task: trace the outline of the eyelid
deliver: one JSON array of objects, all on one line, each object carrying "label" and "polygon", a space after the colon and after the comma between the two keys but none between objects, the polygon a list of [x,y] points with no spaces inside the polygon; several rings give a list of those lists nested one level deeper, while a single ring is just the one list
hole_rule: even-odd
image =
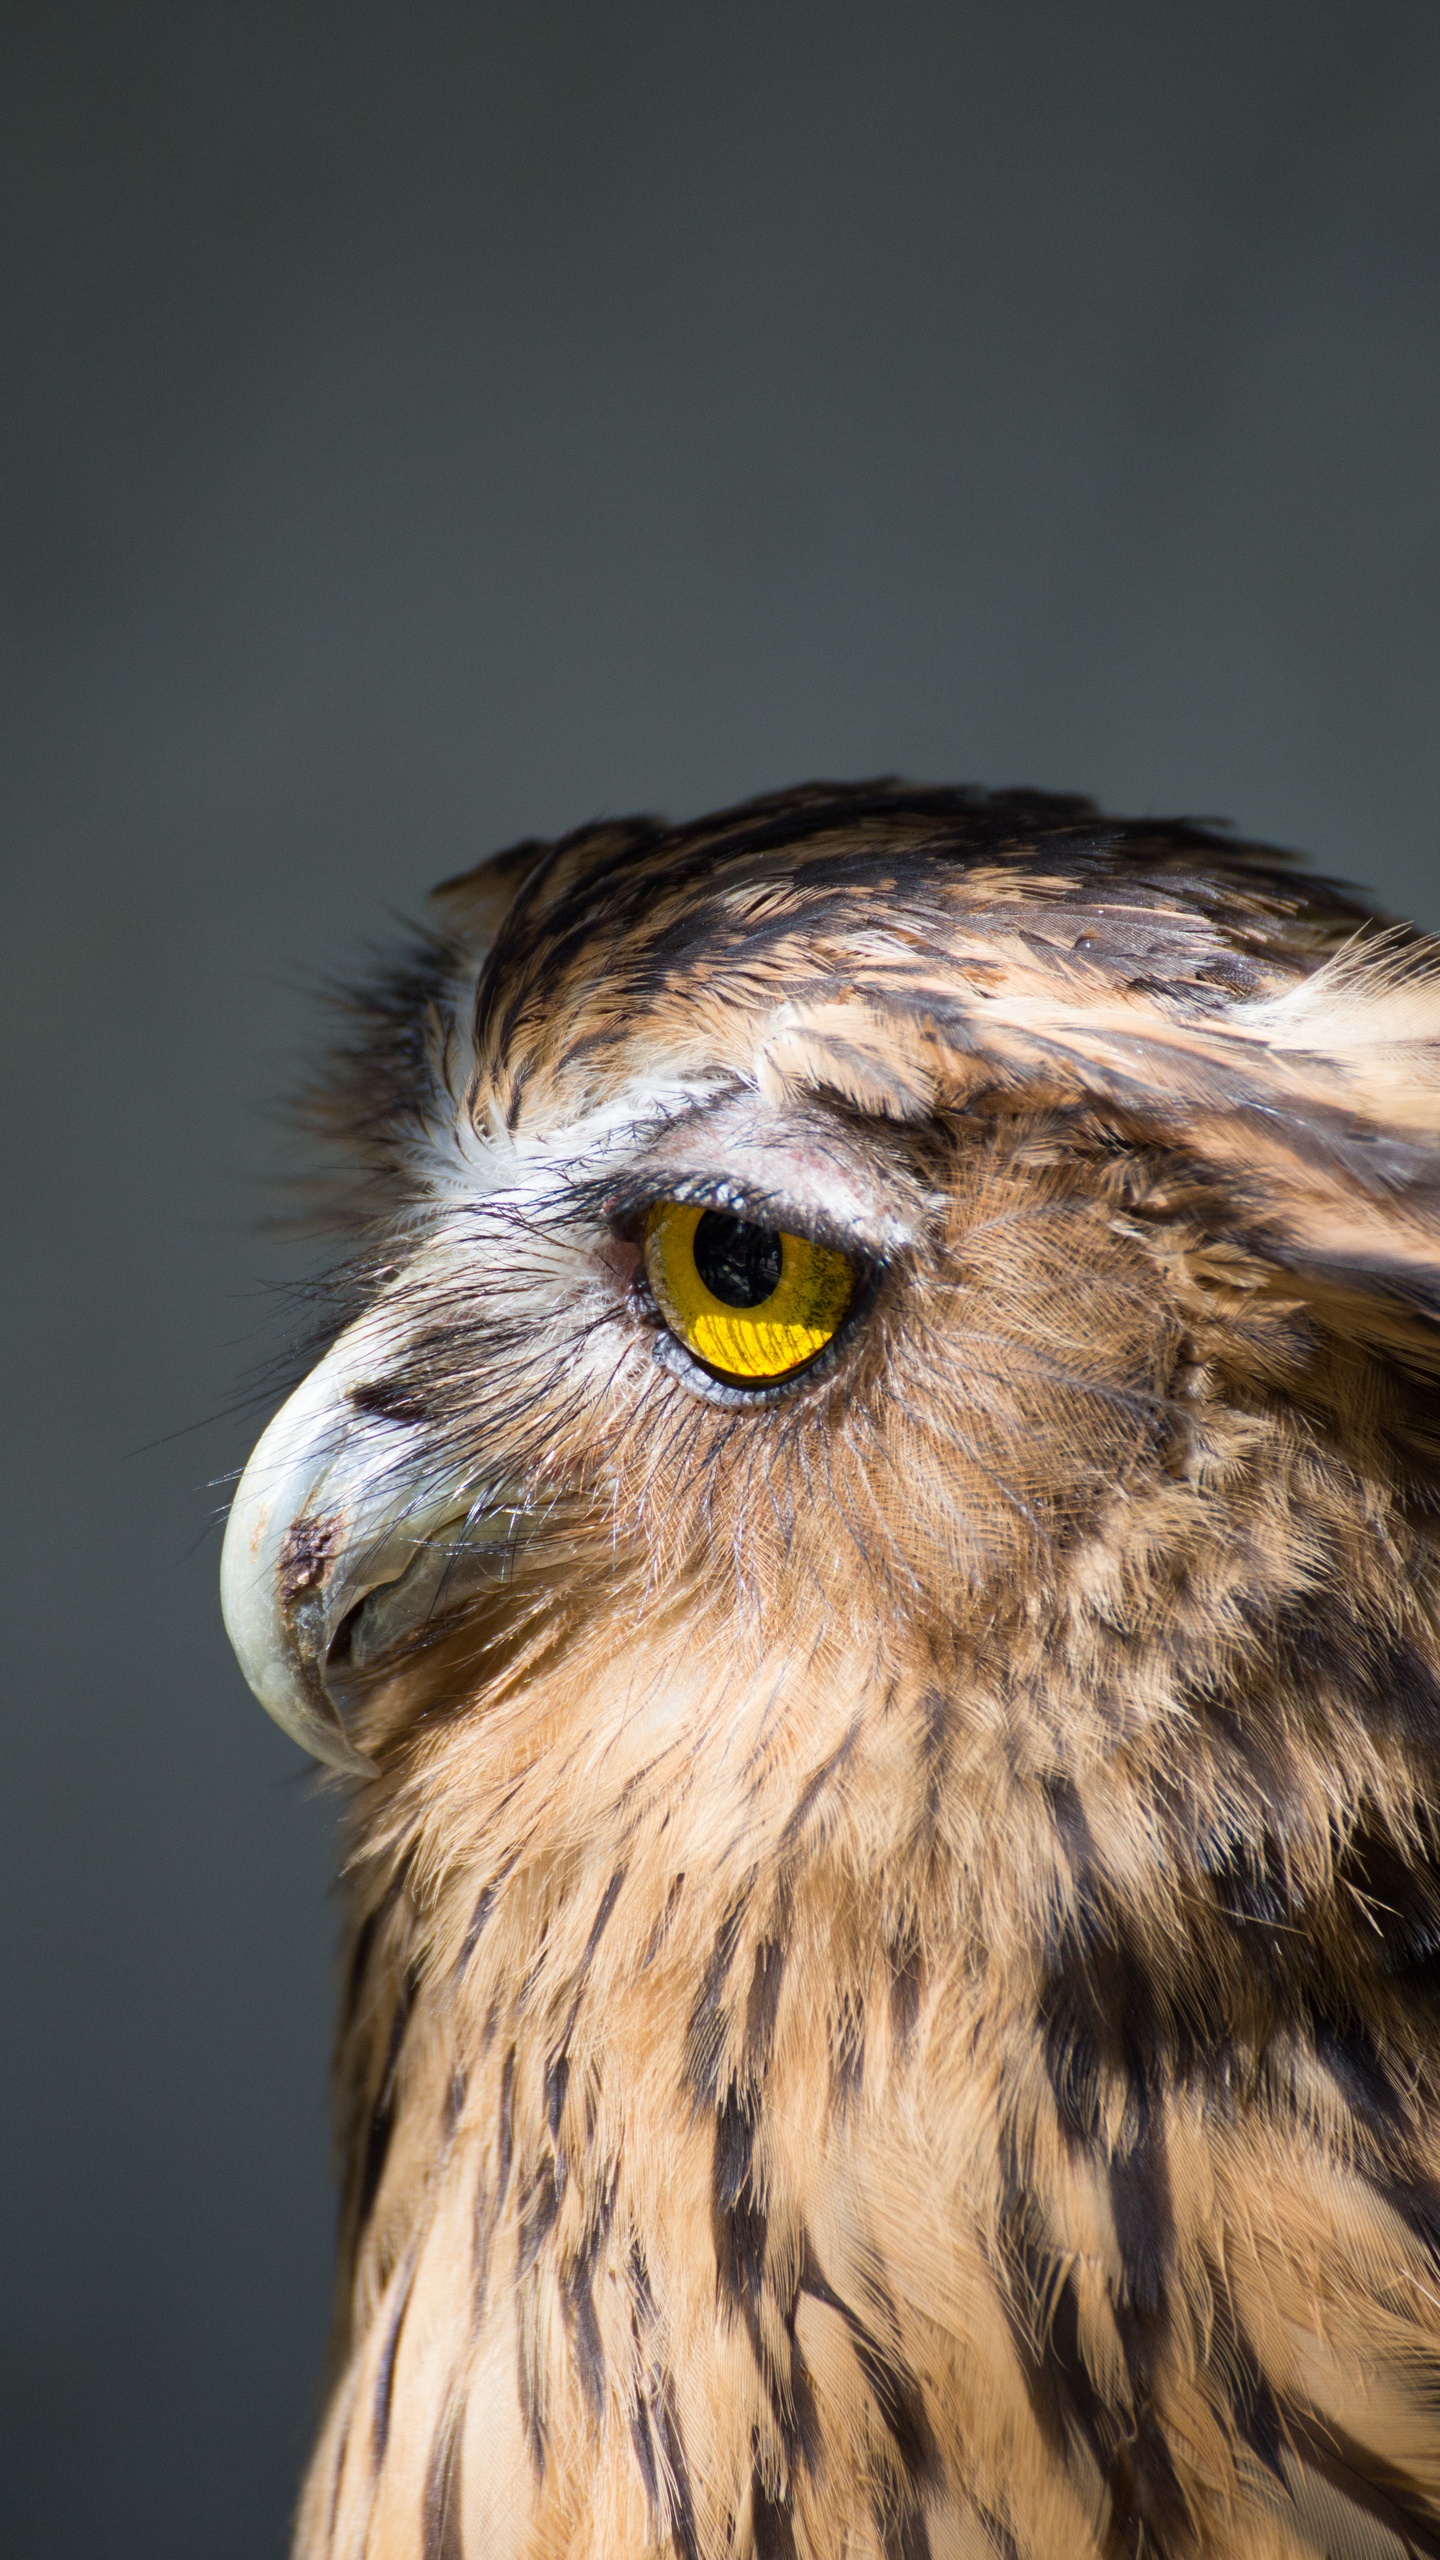
[{"label": "eyelid", "polygon": [[621,1185],[611,1185],[606,1204],[607,1221],[624,1234],[639,1233],[650,1210],[664,1200],[722,1210],[752,1223],[794,1234],[849,1257],[862,1275],[874,1275],[891,1257],[875,1236],[782,1192],[765,1189],[731,1173],[674,1170],[666,1165],[636,1166]]}]

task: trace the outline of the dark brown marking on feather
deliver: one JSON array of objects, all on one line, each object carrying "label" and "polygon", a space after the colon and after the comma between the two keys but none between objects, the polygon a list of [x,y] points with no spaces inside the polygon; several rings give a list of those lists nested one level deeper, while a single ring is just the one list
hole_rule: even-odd
[{"label": "dark brown marking on feather", "polygon": [[517,2277],[522,2280],[533,2270],[541,2248],[556,2220],[560,2199],[553,2160],[544,2157],[537,2165],[521,2205],[517,2238]]},{"label": "dark brown marking on feather", "polygon": [[897,2046],[903,2053],[911,2047],[918,2022],[923,1984],[923,1951],[917,1920],[911,1912],[887,1949],[890,1974],[889,2002],[892,2033]]},{"label": "dark brown marking on feather", "polygon": [[1341,2023],[1326,2015],[1317,2002],[1311,2002],[1310,2025],[1316,2056],[1350,2111],[1387,2157],[1393,2157],[1408,2128],[1405,2111],[1370,2032],[1356,2021]]},{"label": "dark brown marking on feather", "polygon": [[[938,2476],[938,2455],[919,2382],[898,2350],[881,2342],[865,2319],[828,2283],[807,2238],[804,2245],[798,2290],[834,2310],[846,2324],[861,2371],[913,2492]],[[893,2327],[893,2313],[877,2288],[877,2308],[891,2314],[886,2324]]]},{"label": "dark brown marking on feather", "polygon": [[796,2560],[797,2549],[789,2497],[772,2498],[756,2468],[752,2478],[751,2516],[753,2548],[756,2560]]},{"label": "dark brown marking on feather", "polygon": [[628,2261],[628,2270],[632,2297],[636,2318],[650,2324],[655,2314],[653,2291],[643,2250],[638,2240],[632,2240]]},{"label": "dark brown marking on feather", "polygon": [[1227,2280],[1208,2252],[1203,2255],[1212,2304],[1210,2362],[1221,2378],[1239,2436],[1282,2486],[1286,2483],[1282,2461],[1283,2437],[1278,2406],[1250,2340],[1234,2309]]},{"label": "dark brown marking on feather", "polygon": [[762,2076],[769,2063],[786,1957],[785,1945],[767,1937],[757,1945],[745,2017],[743,2048],[745,2062],[753,2072]]},{"label": "dark brown marking on feather", "polygon": [[1045,2064],[1061,2132],[1072,2148],[1090,2147],[1103,2142],[1106,2086],[1123,2077],[1131,2104],[1138,2106],[1158,2072],[1164,2042],[1148,1970],[1137,1962],[1122,1923],[1119,1930],[1065,1926],[1058,1936],[1041,1993],[1039,2014]]},{"label": "dark brown marking on feather", "polygon": [[551,1922],[548,1917],[542,1922],[536,1938],[532,1956],[515,1997],[515,2007],[518,2012],[524,2012],[528,2007],[537,1986],[547,1968]]},{"label": "dark brown marking on feather", "polygon": [[562,2051],[552,2056],[546,2068],[546,2115],[552,2143],[558,2146],[559,2130],[569,2083],[570,2067],[568,2055]]},{"label": "dark brown marking on feather", "polygon": [[652,2415],[664,2464],[667,2489],[668,2523],[680,2560],[701,2560],[688,2461],[681,2432],[672,2377],[663,2369],[656,2375],[652,2390]]},{"label": "dark brown marking on feather", "polygon": [[648,2403],[642,2393],[637,2398],[629,2420],[632,2443],[648,2506],[657,2517],[663,2514],[657,2459],[651,2431]]},{"label": "dark brown marking on feather", "polygon": [[1440,1999],[1440,1845],[1434,1838],[1434,1816],[1426,1818],[1423,1848],[1406,1853],[1374,1822],[1359,1825],[1337,1867],[1337,1881],[1358,1907],[1361,1944],[1372,1947],[1379,1972],[1408,1996],[1428,2005]]},{"label": "dark brown marking on feather", "polygon": [[769,2219],[754,2184],[753,2155],[756,2120],[751,2097],[732,2086],[717,2111],[712,2170],[712,2233],[716,2257],[718,2298],[727,2312],[740,2311],[754,2342],[758,2337],[758,2318]]},{"label": "dark brown marking on feather", "polygon": [[1134,2427],[1129,2451],[1130,2491],[1140,2548],[1157,2554],[1188,2549],[1193,2541],[1193,2523],[1155,2407],[1155,2377],[1163,2362],[1170,2330],[1168,2286],[1173,2275],[1174,2223],[1164,2133],[1163,2105],[1143,2088],[1135,2104],[1138,2120],[1129,2149],[1112,2154],[1108,2180],[1113,2221],[1121,2260],[1121,2289],[1112,2309],[1131,2388]]},{"label": "dark brown marking on feather", "polygon": [[1111,2535],[1116,2546],[1140,2559],[1143,2537],[1136,2507],[1130,2455],[1128,2418],[1103,2399],[1093,2383],[1080,2344],[1078,2295],[1068,2273],[1054,2290],[1047,2339],[1048,2378],[1058,2385],[1057,2403],[1068,2426],[1072,2426],[1089,2449],[1111,2499]]},{"label": "dark brown marking on feather", "polygon": [[412,1845],[403,1852],[383,1893],[357,1927],[351,1947],[339,2012],[339,2025],[342,2036],[348,2032],[354,2021],[378,1933],[405,1890],[414,1853]]},{"label": "dark brown marking on feather", "polygon": [[919,2384],[901,2357],[884,2346],[856,2315],[846,2310],[856,2357],[876,2406],[909,2478],[917,2484],[930,2478],[936,2469],[936,2451]]},{"label": "dark brown marking on feather", "polygon": [[606,2363],[593,2290],[595,2272],[613,2213],[614,2186],[606,2188],[578,2249],[561,2274],[561,2295],[582,2387],[596,2423],[602,2418],[605,2401]]},{"label": "dark brown marking on feather", "polygon": [[701,2560],[693,2496],[673,2381],[667,2369],[652,2357],[647,2342],[655,2331],[655,2304],[644,2253],[638,2240],[633,2240],[627,2263],[632,2303],[631,2326],[636,2356],[636,2397],[630,2420],[631,2438],[649,2506],[672,2537],[681,2560]]},{"label": "dark brown marking on feather", "polygon": [[1240,954],[1223,954],[1197,967],[1194,972],[1194,982],[1206,986],[1212,985],[1241,998],[1257,992],[1260,981],[1254,962]]},{"label": "dark brown marking on feather", "polygon": [[461,2497],[461,2411],[448,2416],[436,2438],[427,2470],[423,2506],[423,2560],[465,2560]]},{"label": "dark brown marking on feather", "polygon": [[[589,1969],[614,1909],[625,1880],[627,1869],[622,1863],[612,1874],[587,1937],[586,1945],[573,1979],[564,2037],[567,2042],[574,2031]],[[552,2138],[558,2129],[558,2113],[551,2126]],[[564,2063],[564,2073],[568,2079],[568,2063]],[[559,2102],[563,2108],[563,2086]]]},{"label": "dark brown marking on feather", "polygon": [[[1189,2551],[1194,2541],[1193,2522],[1153,2400],[1153,2356],[1143,2317],[1124,2305],[1115,2308],[1116,2326],[1130,2379],[1134,2403],[1125,2500],[1134,2551],[1149,2554]],[[1122,2502],[1116,2497],[1117,2514]]]},{"label": "dark brown marking on feather", "polygon": [[413,2284],[414,2270],[412,2265],[401,2283],[386,2331],[377,2368],[372,2404],[372,2462],[377,2473],[383,2463],[388,2440],[392,2407],[395,2369],[401,2335]]},{"label": "dark brown marking on feather", "polygon": [[671,1926],[685,1882],[684,1872],[673,1877],[668,1888],[663,1909],[654,1924],[641,1961],[641,1970],[648,1969],[659,1953]]},{"label": "dark brown marking on feather", "polygon": [[[507,1131],[513,1134],[518,1124],[526,1086],[529,1080],[529,1072],[526,1062],[522,1060],[511,1071],[511,1090],[505,1113],[505,1124]],[[507,1021],[501,1038],[507,1043],[513,1028],[512,1022]]]},{"label": "dark brown marking on feather", "polygon": [[562,2279],[562,2298],[571,2334],[573,2350],[583,2392],[594,2420],[598,2423],[603,2415],[605,2403],[606,2365],[602,2338],[592,2290],[591,2269],[577,2262]]},{"label": "dark brown marking on feather", "polygon": [[1434,2265],[1440,2266],[1440,2185],[1415,2156],[1409,2114],[1388,2073],[1372,2034],[1359,2022],[1336,2023],[1312,2003],[1310,2024],[1316,2055],[1379,2158],[1364,2169],[1368,2182],[1403,2220]]},{"label": "dark brown marking on feather", "polygon": [[1101,2398],[1080,2347],[1078,2301],[1072,2277],[1059,2255],[1037,2236],[1013,2128],[1007,2128],[1002,2148],[1005,2183],[1000,2233],[1009,2279],[1002,2298],[1032,2413],[1051,2459],[1062,2464],[1077,2444],[1087,2451],[1110,2495],[1115,2541],[1119,2549],[1133,2548],[1133,2501],[1126,2444],[1128,2423]]},{"label": "dark brown marking on feather", "polygon": [[611,1875],[591,1926],[581,1960],[580,1973],[583,1978],[594,1958],[626,1879],[627,1867],[620,1863]]},{"label": "dark brown marking on feather", "polygon": [[1407,2225],[1424,2250],[1432,2265],[1440,2268],[1440,2183],[1418,2172],[1409,2176],[1395,2175],[1374,2182],[1378,2191]]},{"label": "dark brown marking on feather", "polygon": [[402,1979],[392,2016],[380,2086],[367,2123],[357,2203],[357,2231],[363,2232],[368,2225],[382,2179],[393,2130],[401,2053],[418,1986],[418,1979],[413,1969],[408,1969]]},{"label": "dark brown marking on feather", "polygon": [[1275,1606],[1265,1591],[1253,1603],[1241,1602],[1242,1611],[1264,1640],[1286,1686],[1306,1697],[1337,1689],[1352,1697],[1374,1690],[1375,1657],[1369,1630],[1355,1617],[1346,1600],[1310,1589]]},{"label": "dark brown marking on feather", "polygon": [[1080,2345],[1078,2299],[1068,2274],[1055,2291],[1047,2344],[1050,2376],[1060,2387],[1055,2397],[1060,2411],[1087,2444],[1110,2496],[1112,2536],[1117,2547],[1138,2560],[1164,2560],[1164,2554],[1190,2552],[1194,2537],[1190,2513],[1149,2394],[1148,2340],[1139,2329],[1139,2317],[1129,2306],[1116,2304],[1114,2314],[1132,2388],[1133,2411],[1122,2412],[1100,2396],[1089,2375]]},{"label": "dark brown marking on feather", "polygon": [[685,2081],[698,2105],[714,2101],[725,2022],[722,2001],[733,1960],[749,1892],[749,1878],[724,1913],[690,2015],[687,2029],[684,2066]]},{"label": "dark brown marking on feather", "polygon": [[[1171,1802],[1179,1855],[1188,1863],[1193,1857],[1227,1923],[1255,1923],[1267,1933],[1288,1927],[1303,1905],[1292,1875],[1292,1848],[1307,1835],[1308,1820],[1290,1764],[1267,1718],[1258,1731],[1252,1682],[1232,1692],[1207,1675],[1190,1677],[1185,1698],[1225,1779],[1226,1814],[1197,1820],[1183,1790],[1184,1771],[1175,1772]],[[1273,1963],[1281,1952],[1270,1934],[1245,1940],[1245,1960]]]},{"label": "dark brown marking on feather", "polygon": [[1291,1885],[1283,1850],[1268,1828],[1256,1832],[1232,1828],[1225,1836],[1200,1843],[1200,1863],[1211,1884],[1216,1902],[1227,1921],[1254,1924],[1267,1931],[1291,1926],[1301,1907]]},{"label": "dark brown marking on feather", "polygon": [[[1270,1640],[1274,1669],[1271,1675],[1279,1692],[1313,1700],[1331,1713],[1346,1709],[1359,1713],[1367,1728],[1388,1740],[1394,1738],[1422,1755],[1430,1770],[1428,1791],[1433,1802],[1436,1754],[1440,1746],[1440,1689],[1434,1671],[1410,1642],[1357,1616],[1343,1573],[1337,1572],[1332,1590],[1289,1603],[1275,1615]],[[1410,1386],[1411,1398],[1419,1394],[1418,1380]]]},{"label": "dark brown marking on feather", "polygon": [[516,2048],[512,2045],[508,2050],[502,2072],[497,2131],[497,2180],[495,2204],[497,2214],[505,2198],[513,2160],[513,2124]]},{"label": "dark brown marking on feather", "polygon": [[808,2364],[796,2332],[796,2314],[801,2293],[798,2286],[785,2315],[784,2326],[789,2348],[789,2375],[765,2374],[769,2396],[789,2468],[800,2466],[813,2475],[821,2468],[823,2441],[818,2409]]},{"label": "dark brown marking on feather", "polygon": [[1282,2419],[1297,2453],[1347,2501],[1395,2535],[1407,2551],[1425,2555],[1425,2560],[1440,2560],[1440,2528],[1432,2500],[1423,2485],[1338,2427],[1333,2421],[1301,2403],[1286,2398],[1280,2403]]},{"label": "dark brown marking on feather", "polygon": [[886,2560],[930,2560],[930,2539],[923,2509],[915,2502],[906,2502],[897,2513],[890,2513],[882,2500],[877,2508],[876,2522]]},{"label": "dark brown marking on feather", "polygon": [[1166,2084],[1200,2075],[1212,2085],[1223,2072],[1229,2050],[1214,1968],[1199,1961],[1185,1976],[1183,2001],[1173,1994],[1162,2004],[1155,1968],[1142,1931],[1103,1874],[1082,1804],[1068,1780],[1056,1777],[1046,1788],[1060,1843],[1074,1879],[1075,1909],[1057,1917],[1052,1929],[1038,2007],[1043,2057],[1062,2135],[1073,2148],[1103,2148],[1107,2091],[1123,2086],[1130,2120],[1143,2122]]},{"label": "dark brown marking on feather", "polygon": [[988,2541],[995,2552],[998,2560],[1022,2560],[1020,2549],[1014,2535],[1004,2520],[990,2509],[975,2504],[974,2510],[980,2521]]},{"label": "dark brown marking on feather", "polygon": [[457,1977],[462,1976],[469,1964],[496,1906],[499,1884],[493,1880],[485,1885],[477,1900],[460,1949],[455,1968]]},{"label": "dark brown marking on feather", "polygon": [[778,1850],[782,1858],[795,1847],[820,1796],[851,1755],[861,1728],[862,1719],[857,1716],[834,1749],[813,1773],[803,1788],[781,1834]]},{"label": "dark brown marking on feather", "polygon": [[1374,1685],[1381,1717],[1405,1739],[1433,1752],[1440,1747],[1440,1687],[1435,1673],[1413,1645],[1401,1640],[1387,1652]]},{"label": "dark brown marking on feather", "polygon": [[1078,2294],[1068,2273],[1053,2293],[1044,2354],[1044,2378],[1055,2387],[1055,2403],[1063,2418],[1062,2434],[1073,2429],[1088,2446],[1109,2489],[1117,2518],[1127,2522],[1130,2510],[1127,2468],[1122,2449],[1123,2424],[1095,2387],[1080,2346]]},{"label": "dark brown marking on feather", "polygon": [[1035,2234],[1029,2186],[1022,2174],[1013,2123],[1007,2120],[1002,2129],[1000,2152],[1002,2185],[998,2232],[1004,2279],[1000,2298],[1033,2415],[1050,2455],[1063,2460],[1073,2427],[1090,2439],[1082,2421],[1071,2412],[1064,2374],[1051,2353],[1050,2324],[1046,2316],[1056,2256]]},{"label": "dark brown marking on feather", "polygon": [[1152,2318],[1162,2313],[1172,2266],[1174,2232],[1162,2109],[1146,2095],[1139,2101],[1137,2125],[1129,2149],[1112,2154],[1109,2172],[1110,2201],[1121,2262],[1124,2301],[1138,2312]]},{"label": "dark brown marking on feather", "polygon": [[1292,1769],[1267,1727],[1258,1731],[1254,1697],[1249,1686],[1234,1694],[1206,1676],[1187,1683],[1186,1699],[1230,1783],[1228,1791],[1246,1803],[1248,1815],[1194,1841],[1197,1862],[1210,1879],[1219,1906],[1233,1922],[1259,1922],[1269,1934],[1246,1939],[1246,1959],[1274,1965],[1291,1942],[1272,1933],[1295,1918],[1301,1906],[1290,1873],[1292,1843],[1306,1836],[1307,1817]]}]

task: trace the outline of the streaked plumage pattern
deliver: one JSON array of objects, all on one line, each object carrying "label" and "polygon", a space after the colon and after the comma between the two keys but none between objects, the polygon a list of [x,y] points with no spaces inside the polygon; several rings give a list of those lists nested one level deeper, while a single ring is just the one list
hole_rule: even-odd
[{"label": "streaked plumage pattern", "polygon": [[[818,785],[678,829],[637,821],[521,849],[437,894],[434,938],[368,995],[315,1116],[349,1163],[350,1329],[310,1401],[311,1493],[265,1529],[294,1684],[366,1756],[352,1804],[347,1971],[336,2070],[344,2203],[331,2394],[297,2525],[301,2560],[747,2560],[1109,2560],[1109,2555],[1440,2555],[1440,996],[1430,947],[1268,852],[1188,824],[1109,820],[1078,799]],[[857,1253],[871,1277],[860,1313],[791,1389],[713,1393],[675,1361],[639,1274],[646,1206],[666,1196],[726,1201]],[[330,1607],[383,1500],[410,1542]]]}]

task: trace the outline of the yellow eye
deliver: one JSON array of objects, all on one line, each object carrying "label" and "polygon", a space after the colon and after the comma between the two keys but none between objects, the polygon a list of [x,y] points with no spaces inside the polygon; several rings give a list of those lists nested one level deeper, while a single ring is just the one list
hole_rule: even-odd
[{"label": "yellow eye", "polygon": [[834,1337],[854,1299],[857,1274],[847,1256],[800,1236],[697,1204],[661,1201],[650,1210],[645,1232],[646,1268],[652,1292],[671,1331],[700,1361],[729,1381],[773,1384],[800,1369]]}]

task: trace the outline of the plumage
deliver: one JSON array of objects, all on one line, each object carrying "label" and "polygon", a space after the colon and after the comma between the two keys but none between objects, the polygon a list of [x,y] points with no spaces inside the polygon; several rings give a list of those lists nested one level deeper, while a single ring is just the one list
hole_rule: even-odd
[{"label": "plumage", "polygon": [[[791,2560],[1111,2560],[1111,2555],[1440,2555],[1440,995],[1432,946],[1273,852],[1185,822],[1112,820],[1077,798],[815,785],[677,829],[642,820],[521,847],[436,893],[434,930],[356,1004],[341,1055],[311,1105],[352,1242],[331,1348],[251,1460],[226,1540],[226,1609],[244,1664],[272,1711],[349,1775],[348,1942],[335,2078],[343,2211],[330,2397],[299,2510],[298,2560]],[[647,1238],[665,1201],[847,1256],[855,1290],[833,1340],[773,1384],[706,1368],[661,1317]]]}]

